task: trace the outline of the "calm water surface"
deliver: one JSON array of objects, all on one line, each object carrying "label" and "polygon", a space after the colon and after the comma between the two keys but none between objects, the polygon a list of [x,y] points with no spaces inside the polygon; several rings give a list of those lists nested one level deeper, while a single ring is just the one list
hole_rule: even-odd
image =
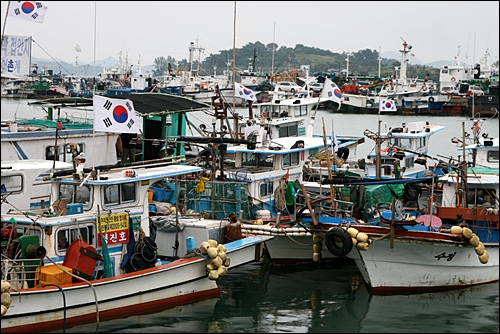
[{"label": "calm water surface", "polygon": [[[229,269],[228,275],[219,279],[221,293],[220,297],[161,311],[157,309],[145,310],[148,314],[67,329],[66,332],[77,333],[99,332],[104,333],[313,333],[421,333],[425,332],[460,333],[499,333],[499,287],[498,283],[439,293],[390,296],[374,296],[369,293],[356,267],[351,264],[321,265],[294,267],[275,267],[264,261]],[[460,155],[450,140],[454,136],[461,137],[463,121],[469,133],[471,125],[466,117],[431,117],[382,115],[382,122],[394,127],[399,126],[404,122],[424,120],[434,124],[443,125],[447,128],[431,137],[430,155],[442,155],[455,157]],[[315,133],[322,134],[322,123],[328,129],[333,124],[337,135],[362,136],[365,129],[377,131],[379,117],[375,115],[360,115],[336,114],[318,109],[315,126]],[[26,101],[1,99],[2,119],[44,117],[45,112],[27,106]],[[491,119],[482,123],[482,129],[496,138],[499,134],[499,119]],[[373,149],[374,143],[366,137],[365,142],[358,148],[357,157],[362,157]],[[190,117],[196,125],[202,122],[211,124],[206,115],[194,114]],[[79,116],[92,117],[92,111],[78,111]]]},{"label": "calm water surface", "polygon": [[446,292],[411,295],[381,296],[371,295],[363,283],[356,266],[351,264],[319,265],[295,267],[274,267],[265,262],[258,262],[230,269],[228,275],[219,279],[221,293],[220,297],[161,311],[150,310],[151,314],[132,317],[68,329],[67,333],[104,332],[116,333],[322,333],[499,333],[499,283]]}]

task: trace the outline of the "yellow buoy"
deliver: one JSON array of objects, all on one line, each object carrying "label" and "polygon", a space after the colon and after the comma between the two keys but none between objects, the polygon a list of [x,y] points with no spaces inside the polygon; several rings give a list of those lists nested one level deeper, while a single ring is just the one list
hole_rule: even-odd
[{"label": "yellow buoy", "polygon": [[205,242],[202,242],[200,246],[200,250],[202,254],[207,254],[208,249],[210,246],[208,242],[207,241],[203,241]]},{"label": "yellow buoy", "polygon": [[352,238],[356,238],[356,237],[359,232],[357,229],[350,227],[347,231]]},{"label": "yellow buoy", "polygon": [[358,241],[362,243],[366,243],[368,240],[369,239],[367,234],[362,232],[359,232],[356,237]]},{"label": "yellow buoy", "polygon": [[369,248],[369,244],[365,242],[358,242],[356,246],[359,250],[365,251]]},{"label": "yellow buoy", "polygon": [[351,237],[353,245],[354,246],[356,246],[358,242],[357,238],[353,237]]},{"label": "yellow buoy", "polygon": [[218,246],[218,242],[216,240],[210,239],[209,238],[208,242],[211,248],[212,247],[216,247]]},{"label": "yellow buoy", "polygon": [[218,249],[215,247],[209,247],[207,251],[207,253],[209,256],[209,257],[213,259],[218,256]]},{"label": "yellow buoy", "polygon": [[230,258],[228,257],[227,256],[225,260],[224,260],[223,264],[225,267],[229,267],[230,265]]},{"label": "yellow buoy", "polygon": [[474,247],[478,246],[480,242],[479,237],[477,235],[473,234],[473,235],[469,240],[470,244]]},{"label": "yellow buoy", "polygon": [[314,243],[313,246],[313,252],[316,253],[321,253],[322,249],[322,244],[320,243]]},{"label": "yellow buoy", "polygon": [[462,234],[465,238],[470,239],[473,235],[473,231],[466,227],[463,227],[462,230]]},{"label": "yellow buoy", "polygon": [[226,267],[222,265],[223,266],[218,267],[217,271],[218,271],[219,276],[224,276],[226,275],[228,271],[227,267]]},{"label": "yellow buoy", "polygon": [[479,256],[483,255],[485,250],[484,246],[482,242],[479,242],[479,244],[473,248],[475,249],[477,255]]},{"label": "yellow buoy", "polygon": [[321,242],[323,238],[324,237],[320,234],[318,233],[314,233],[316,234],[313,234],[313,242],[316,243]]},{"label": "yellow buoy", "polygon": [[222,244],[218,244],[217,247],[219,250],[220,251],[226,252],[226,247]]},{"label": "yellow buoy", "polygon": [[209,279],[213,280],[217,280],[219,277],[219,275],[218,270],[211,270],[208,276]]},{"label": "yellow buoy", "polygon": [[462,227],[457,225],[456,226],[452,226],[451,228],[451,232],[452,234],[456,234],[458,235],[462,234]]},{"label": "yellow buoy", "polygon": [[479,259],[482,264],[486,264],[487,263],[489,259],[489,255],[487,251],[485,249],[483,254],[479,256]]},{"label": "yellow buoy", "polygon": [[318,252],[319,253],[315,252],[313,254],[313,260],[314,262],[318,262],[321,261],[322,257],[322,254]]}]

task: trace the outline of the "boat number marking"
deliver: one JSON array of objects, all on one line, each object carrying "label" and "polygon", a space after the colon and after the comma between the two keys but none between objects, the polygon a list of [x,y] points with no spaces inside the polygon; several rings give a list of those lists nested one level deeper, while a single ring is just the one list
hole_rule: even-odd
[{"label": "boat number marking", "polygon": [[445,258],[448,260],[446,261],[451,261],[456,254],[456,252],[450,253],[448,255],[444,252],[442,253],[435,256],[435,257],[438,261],[443,258]]}]

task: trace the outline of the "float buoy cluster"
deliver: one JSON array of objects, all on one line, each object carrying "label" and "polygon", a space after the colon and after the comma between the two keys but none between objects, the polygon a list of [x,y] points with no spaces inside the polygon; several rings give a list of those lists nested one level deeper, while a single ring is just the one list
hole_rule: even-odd
[{"label": "float buoy cluster", "polygon": [[465,227],[455,226],[451,226],[451,233],[455,235],[462,235],[466,239],[468,239],[469,243],[473,246],[475,251],[478,256],[479,260],[482,264],[486,264],[489,259],[489,255],[484,246],[477,235],[470,230],[469,228]]},{"label": "float buoy cluster", "polygon": [[370,244],[370,242],[369,238],[367,234],[363,232],[360,232],[356,229],[352,227],[348,227],[347,231],[351,238],[353,245],[357,247],[357,249],[364,251],[365,251],[369,248]]},{"label": "float buoy cluster", "polygon": [[323,250],[322,242],[323,238],[321,234],[317,233],[314,233],[313,236],[313,261],[316,262],[320,262],[322,259],[322,248]]},{"label": "float buoy cluster", "polygon": [[242,233],[257,234],[265,235],[284,236],[312,236],[305,228],[301,227],[277,227],[270,225],[262,225],[262,220],[258,219],[255,224],[242,224]]},{"label": "float buoy cluster", "polygon": [[226,253],[226,249],[224,245],[220,244],[215,240],[210,239],[201,243],[200,250],[202,254],[206,255],[210,258],[210,262],[206,265],[206,270],[208,278],[212,280],[217,280],[220,276],[224,276],[227,274],[228,268],[230,264],[230,259]]},{"label": "float buoy cluster", "polygon": [[3,317],[6,313],[12,302],[12,298],[10,295],[10,290],[11,286],[9,282],[5,281],[1,281],[1,317]]}]

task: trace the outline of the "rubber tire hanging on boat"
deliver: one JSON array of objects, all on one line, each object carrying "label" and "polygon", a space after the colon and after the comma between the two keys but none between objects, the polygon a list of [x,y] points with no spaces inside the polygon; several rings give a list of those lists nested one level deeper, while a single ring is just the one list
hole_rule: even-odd
[{"label": "rubber tire hanging on boat", "polygon": [[434,100],[434,97],[429,97],[428,101],[430,102],[434,102],[435,98]]},{"label": "rubber tire hanging on boat", "polygon": [[346,256],[353,248],[353,243],[351,237],[347,231],[341,228],[337,227],[333,227],[325,234],[324,241],[327,248],[333,255],[340,257]]},{"label": "rubber tire hanging on boat", "polygon": [[404,188],[404,193],[403,193],[405,200],[410,201],[416,201],[421,195],[422,191],[421,187],[417,184],[407,183]]}]

